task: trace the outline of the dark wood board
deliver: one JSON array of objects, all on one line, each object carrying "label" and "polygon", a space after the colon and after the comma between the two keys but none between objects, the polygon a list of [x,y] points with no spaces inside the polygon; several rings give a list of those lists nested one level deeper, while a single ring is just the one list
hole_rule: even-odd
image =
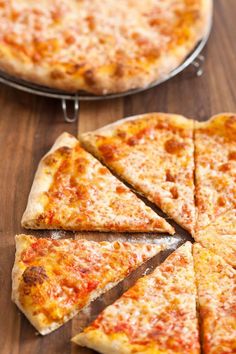
[{"label": "dark wood board", "polygon": [[[15,253],[14,234],[24,231],[20,226],[21,217],[24,210],[35,170],[40,159],[61,132],[66,131],[77,135],[77,123],[71,124],[64,123],[59,101],[37,97],[0,85],[0,146],[1,150],[0,171],[0,282],[1,289],[0,296],[0,353],[7,354],[42,354],[46,353],[55,354],[85,354],[94,352],[74,346],[70,341],[71,336],[75,334],[106,305],[113,301],[145,271],[147,267],[151,268],[160,262],[160,257],[157,257],[139,270],[134,275],[94,303],[89,309],[57,331],[45,337],[37,336],[34,329],[11,301],[11,271]],[[153,111],[160,111],[178,113],[200,120],[204,120],[216,113],[224,111],[231,111],[236,112],[236,92],[235,88],[236,76],[235,60],[236,56],[236,29],[235,22],[236,0],[215,0],[214,23],[212,33],[204,53],[206,57],[204,76],[196,77],[191,67],[168,82],[163,84],[158,87],[136,95],[122,99],[95,103],[82,103],[79,124],[79,132],[95,129],[122,117]],[[111,240],[118,237],[122,239],[133,239],[150,242],[152,237],[141,235],[137,236],[119,235],[96,235],[91,233],[75,236],[93,239],[106,239]],[[181,236],[173,238],[172,249],[188,237],[178,229]],[[74,237],[73,233],[59,233],[66,237]],[[162,237],[163,242],[170,242],[170,238]],[[44,236],[47,232],[33,233]],[[159,238],[152,239],[157,243]]]}]

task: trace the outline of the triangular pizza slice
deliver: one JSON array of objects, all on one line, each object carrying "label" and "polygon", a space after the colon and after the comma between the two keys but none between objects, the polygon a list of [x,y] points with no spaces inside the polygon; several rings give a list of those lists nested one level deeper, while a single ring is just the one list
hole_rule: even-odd
[{"label": "triangular pizza slice", "polygon": [[203,346],[204,354],[211,354],[236,353],[236,272],[230,265],[225,262],[223,258],[215,254],[209,250],[196,243],[193,250],[198,293],[198,297],[200,310]]},{"label": "triangular pizza slice", "polygon": [[193,121],[184,117],[179,115],[159,113],[149,113],[144,115],[127,118],[92,132],[81,134],[80,139],[85,148],[102,161],[118,175],[160,208],[184,228],[191,232],[194,232],[195,220],[194,187],[194,155],[193,132]]},{"label": "triangular pizza slice", "polygon": [[75,315],[93,300],[111,288],[124,278],[145,261],[152,257],[162,250],[165,246],[150,244],[139,244],[116,241],[112,242],[96,242],[84,240],[62,239],[58,240],[22,235],[17,235],[16,240],[16,252],[15,261],[12,273],[12,299],[41,334],[46,334],[56,329]]},{"label": "triangular pizza slice", "polygon": [[77,139],[67,133],[63,133],[56,141],[52,148],[40,162],[30,193],[27,207],[22,219],[22,225],[27,228],[40,229],[61,229],[90,231],[143,232],[163,232],[174,233],[173,227],[157,214],[143,202],[128,188],[114,176],[110,172],[110,171],[91,155],[83,149]]},{"label": "triangular pizza slice", "polygon": [[225,259],[225,261],[232,265],[232,266],[236,268],[236,208],[228,211],[217,217],[214,222],[207,226],[201,229],[197,230],[194,236],[194,239],[199,242],[205,247],[209,249]]},{"label": "triangular pizza slice", "polygon": [[198,323],[196,308],[196,293],[192,251],[192,244],[189,242],[182,246],[169,256],[165,262],[161,265],[151,274],[142,278],[119,299],[113,304],[105,309],[92,324],[81,333],[74,337],[73,340],[77,344],[91,348],[105,354],[111,353],[118,354],[127,354],[136,353],[149,354],[154,353],[167,354],[181,353],[188,354],[200,354]]},{"label": "triangular pizza slice", "polygon": [[231,209],[236,207],[236,118],[236,114],[230,113],[223,113],[213,117],[207,122],[196,123],[195,130],[195,158],[196,170],[195,174],[196,180],[196,187],[197,219],[196,232],[203,227],[208,225],[216,219],[220,215]]}]

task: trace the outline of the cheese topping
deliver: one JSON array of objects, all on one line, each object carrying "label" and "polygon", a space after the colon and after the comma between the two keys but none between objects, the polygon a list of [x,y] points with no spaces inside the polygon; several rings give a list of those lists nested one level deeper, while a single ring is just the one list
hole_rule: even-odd
[{"label": "cheese topping", "polygon": [[[74,146],[70,147],[66,146],[62,146],[46,156],[42,161],[44,168],[39,177],[35,177],[35,183],[43,184],[43,180],[45,176],[50,176],[51,180],[45,191],[37,195],[34,200],[29,199],[28,210],[36,203],[40,204],[42,211],[33,216],[33,219],[26,220],[23,224],[27,227],[40,228],[47,228],[77,230],[121,231],[142,232],[160,231],[174,233],[173,229],[164,219],[160,217],[148,207],[128,188],[110,173],[110,171],[91,155],[84,150],[76,139],[71,137],[74,141]],[[33,186],[32,190],[36,189],[38,194],[38,188]]]},{"label": "cheese topping", "polygon": [[236,271],[221,258],[207,249],[202,247],[198,244],[194,244],[194,260],[196,273],[200,311],[202,322],[203,344],[204,353],[210,354],[229,353],[234,353],[236,349]]},{"label": "cheese topping", "polygon": [[123,120],[110,127],[108,126],[91,133],[86,133],[81,136],[81,140],[89,151],[93,153],[110,167],[116,173],[133,186],[140,192],[146,196],[166,213],[186,229],[192,232],[195,224],[194,187],[193,174],[194,168],[193,121],[187,119],[181,116],[155,113],[150,113],[127,121]]},{"label": "cheese topping", "polygon": [[43,238],[38,239],[32,236],[21,235],[17,237],[17,248],[25,241],[27,244],[18,256],[13,272],[20,272],[18,279],[12,279],[19,282],[17,289],[18,293],[18,300],[21,306],[27,314],[37,318],[39,323],[39,330],[42,330],[54,322],[61,324],[65,322],[74,311],[78,311],[91,301],[95,297],[99,296],[104,290],[109,288],[122,279],[146,260],[150,258],[163,248],[161,246],[144,244],[135,244],[116,241],[111,243],[107,242],[96,242],[84,240],[74,240],[70,239],[58,240]]},{"label": "cheese topping", "polygon": [[224,114],[213,117],[210,121],[197,124],[195,134],[196,179],[196,199],[198,211],[197,230],[215,221],[221,215],[231,209],[236,208],[236,160],[235,156],[236,152],[236,116],[232,114]]},{"label": "cheese topping", "polygon": [[111,348],[114,341],[122,339],[127,352],[157,353],[199,353],[198,324],[196,310],[196,294],[192,255],[191,254],[191,244],[187,243],[169,256],[167,260],[161,265],[150,275],[142,278],[118,300],[115,303],[104,310],[93,323],[74,339],[79,344],[83,344],[87,336],[91,343],[91,347],[96,350],[95,333],[104,333],[109,337]]}]

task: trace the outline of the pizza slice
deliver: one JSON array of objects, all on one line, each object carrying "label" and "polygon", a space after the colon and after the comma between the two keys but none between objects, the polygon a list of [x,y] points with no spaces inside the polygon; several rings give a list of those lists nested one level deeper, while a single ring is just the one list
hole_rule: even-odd
[{"label": "pizza slice", "polygon": [[16,240],[16,252],[15,261],[12,273],[12,299],[41,334],[46,334],[56,329],[73,317],[93,300],[114,286],[144,262],[165,248],[161,245],[147,244],[138,244],[118,241],[112,242],[96,242],[84,240],[62,239],[58,240],[22,235],[17,235]]},{"label": "pizza slice", "polygon": [[[195,136],[195,153],[196,175],[196,191],[197,213],[198,213],[196,229],[197,231],[213,222],[220,215],[231,209],[236,207],[236,119],[236,115],[232,113],[222,113],[211,118],[208,122],[196,123]],[[234,233],[236,233],[235,227]]]},{"label": "pizza slice", "polygon": [[207,354],[231,354],[236,353],[236,271],[219,256],[213,253],[196,242],[193,249],[196,276],[198,292],[198,296],[200,309],[203,345],[204,353]]},{"label": "pizza slice", "polygon": [[28,200],[28,204],[22,219],[22,226],[35,229],[60,229],[92,231],[141,232],[167,232],[173,235],[174,231],[172,226],[159,216],[143,202],[121,182],[111,174],[112,173],[90,154],[83,149],[77,139],[67,133],[63,133],[57,140],[49,152],[44,156],[39,165]]},{"label": "pizza slice", "polygon": [[161,265],[151,274],[142,278],[119,299],[113,304],[105,309],[92,324],[81,333],[75,336],[72,340],[76,343],[82,346],[86,346],[105,354],[111,353],[118,354],[144,353],[147,354],[155,353],[166,354],[182,353],[186,354],[200,353],[197,312],[196,311],[196,293],[192,251],[192,246],[190,242],[187,242],[168,257],[166,261]]},{"label": "pizza slice", "polygon": [[193,121],[182,116],[172,114],[156,113],[155,112],[122,120],[92,132],[81,134],[80,139],[85,148],[102,161],[118,175],[160,208],[184,228],[193,233],[195,224],[194,181],[193,177],[194,165]]},{"label": "pizza slice", "polygon": [[220,256],[231,265],[236,268],[236,209],[232,209],[217,217],[216,220],[209,225],[197,231],[194,236],[195,240],[201,243],[201,245],[209,249]]}]

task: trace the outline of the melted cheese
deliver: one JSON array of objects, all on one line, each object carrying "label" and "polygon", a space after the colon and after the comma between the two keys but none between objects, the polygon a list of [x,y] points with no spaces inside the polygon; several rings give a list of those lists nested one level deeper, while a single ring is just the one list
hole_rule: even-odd
[{"label": "melted cheese", "polygon": [[[73,141],[73,147],[63,146],[48,154],[41,162],[39,170],[36,175],[25,214],[27,215],[29,210],[29,216],[23,217],[23,223],[24,227],[78,230],[120,231],[143,232],[160,231],[173,233],[173,228],[162,218],[155,213],[148,207],[132,192],[122,183],[110,173],[110,171],[91,155],[84,150],[76,139],[72,137]],[[30,216],[30,210],[38,205],[40,207]],[[44,179],[50,177],[46,186]],[[39,188],[45,184],[45,190]]]},{"label": "melted cheese", "polygon": [[136,117],[118,122],[113,126],[108,126],[91,133],[86,133],[81,136],[81,140],[89,151],[93,153],[110,167],[116,173],[147,197],[183,227],[192,232],[194,228],[195,222],[194,189],[193,173],[194,169],[193,122],[181,116],[154,113]]},{"label": "melted cheese", "polygon": [[99,347],[99,351],[107,353],[113,349],[117,348],[115,342],[124,341],[124,347],[120,346],[120,352],[129,353],[137,352],[144,353],[199,353],[199,347],[198,325],[196,309],[196,294],[192,255],[191,254],[191,244],[187,243],[176,251],[161,265],[150,275],[142,278],[118,300],[102,312],[95,321],[80,334],[75,337],[74,341],[82,345],[87,342],[86,338],[89,338],[88,346],[97,350],[95,334],[106,335],[106,351]]},{"label": "melted cheese", "polygon": [[203,345],[204,353],[210,354],[229,353],[234,353],[236,350],[236,294],[235,290],[236,282],[236,271],[221,258],[207,249],[202,247],[198,244],[194,244],[194,259],[197,283],[201,317],[202,321]]},{"label": "melted cheese", "polygon": [[[16,240],[17,242],[17,249],[16,262],[13,271],[13,287],[17,291],[16,301],[35,325],[38,330],[44,334],[53,322],[56,328],[63,323],[86,305],[93,299],[125,277],[132,271],[145,261],[153,256],[163,248],[162,246],[143,244],[133,244],[116,241],[111,243],[107,242],[96,242],[84,240],[74,240],[70,239],[60,240],[56,240],[44,238],[38,239],[32,236],[19,235]],[[23,243],[27,244],[21,250],[20,248]]]},{"label": "melted cheese", "polygon": [[[209,122],[198,123],[195,133],[196,179],[196,199],[198,211],[197,230],[215,221],[217,217],[229,210],[236,207],[236,116],[232,114],[224,114],[213,117]],[[234,232],[236,232],[236,227]]]}]

